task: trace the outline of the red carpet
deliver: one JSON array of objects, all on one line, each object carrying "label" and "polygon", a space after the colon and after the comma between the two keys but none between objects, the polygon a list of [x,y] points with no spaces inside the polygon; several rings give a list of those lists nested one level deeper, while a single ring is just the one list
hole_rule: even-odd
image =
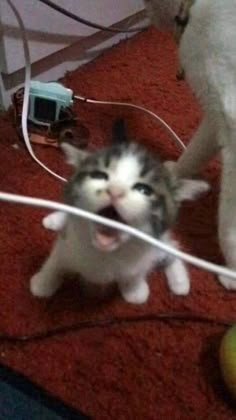
[{"label": "red carpet", "polygon": [[[220,375],[217,359],[220,340],[225,329],[215,325],[180,321],[154,321],[125,325],[117,325],[72,332],[29,343],[12,343],[0,341],[0,362],[10,366],[21,372],[53,394],[62,398],[65,402],[97,419],[213,419],[226,420],[236,418],[234,406],[225,389]],[[214,275],[189,266],[192,282],[191,294],[184,298],[174,297],[167,288],[162,273],[154,273],[151,278],[151,297],[147,304],[139,307],[127,305],[119,296],[103,303],[83,301],[76,283],[67,284],[51,301],[39,301],[30,296],[29,289],[29,280],[48,253],[53,239],[53,234],[44,230],[40,224],[45,211],[1,203],[1,212],[0,322],[0,334],[23,335],[32,335],[63,326],[69,326],[83,320],[104,320],[114,317],[129,317],[144,314],[175,311],[190,314],[199,313],[217,318],[232,319],[235,315],[235,294],[226,291],[217,283]],[[176,50],[170,35],[150,30],[113,48],[95,61],[76,71],[65,76],[65,84],[79,94],[100,99],[129,101],[143,105],[156,112],[168,122],[187,143],[202,116],[186,82],[177,82],[175,76],[177,67]],[[18,149],[12,147],[17,138],[8,116],[3,115],[0,120],[1,156],[0,174],[1,190],[51,199],[61,200],[61,184],[43,171],[31,159],[20,142]],[[127,118],[130,135],[145,144],[166,159],[176,158],[179,152],[171,142],[168,134],[152,119],[139,112],[115,108],[76,104],[76,110],[80,119],[90,130],[90,147],[94,148],[109,141],[112,122],[117,115]],[[218,248],[216,230],[219,165],[215,160],[203,174],[212,184],[212,191],[196,203],[186,205],[181,213],[177,230],[183,249],[196,255],[219,263],[223,262]],[[39,146],[34,149],[40,158],[52,168],[65,176],[70,173],[59,150]]]}]

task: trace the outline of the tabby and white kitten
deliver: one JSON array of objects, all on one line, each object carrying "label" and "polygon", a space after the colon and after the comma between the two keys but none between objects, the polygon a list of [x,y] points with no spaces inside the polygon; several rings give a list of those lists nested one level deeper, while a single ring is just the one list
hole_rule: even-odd
[{"label": "tabby and white kitten", "polygon": [[[203,164],[207,163],[217,152],[221,151],[222,168],[221,187],[219,202],[219,240],[228,267],[236,270],[236,137],[236,0],[195,0],[190,10],[190,18],[182,38],[179,50],[180,60],[187,79],[202,107],[204,112],[204,117],[185,152],[177,163],[176,170],[179,176],[189,177],[196,174]],[[144,0],[153,23],[159,27],[166,24],[174,26],[174,19],[181,4],[181,0]],[[220,275],[219,280],[226,288],[236,290],[236,281]]]},{"label": "tabby and white kitten", "polygon": [[[181,200],[192,199],[208,189],[208,185],[204,181],[188,180],[178,180],[168,168],[150,154],[147,150],[135,143],[119,143],[93,153],[86,153],[67,144],[61,145],[69,163],[75,166],[75,172],[67,184],[65,190],[65,201],[69,204],[129,225],[162,240],[166,243],[177,246],[171,237],[170,229],[175,221]],[[179,259],[171,258],[158,249],[138,239],[109,227],[71,216],[66,216],[59,212],[55,212],[44,218],[44,225],[50,229],[60,230],[50,255],[38,273],[32,277],[30,284],[32,295],[39,297],[49,297],[53,295],[62,283],[64,274],[71,272],[78,273],[88,282],[103,286],[112,283],[117,283],[121,294],[127,302],[138,304],[145,303],[149,295],[149,287],[147,281],[147,275],[153,268],[164,264],[168,284],[172,292],[178,295],[185,295],[189,293],[190,285],[188,274],[184,265]]]}]

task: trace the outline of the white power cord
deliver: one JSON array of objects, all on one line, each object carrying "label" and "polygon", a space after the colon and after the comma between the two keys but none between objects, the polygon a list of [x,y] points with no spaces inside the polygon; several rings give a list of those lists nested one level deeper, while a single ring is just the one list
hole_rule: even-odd
[{"label": "white power cord", "polygon": [[[136,237],[168,253],[173,256],[181,259],[186,262],[198,267],[220,275],[226,276],[236,280],[236,272],[221,266],[206,261],[185,253],[170,246],[134,228],[102,217],[86,211],[53,201],[35,198],[0,192],[0,201],[4,201],[56,210],[74,215],[80,217],[120,230]],[[31,76],[29,49],[25,30],[23,22],[17,10],[10,0],[6,0],[17,18],[22,34],[26,64],[25,80],[24,99],[22,117],[22,128],[25,141],[28,151],[34,160],[49,173],[64,182],[67,182],[64,178],[53,172],[36,157],[32,148],[28,134],[27,123],[29,96],[29,92]],[[75,99],[90,103],[101,105],[114,105],[130,107],[143,111],[155,118],[165,126],[172,135],[178,145],[183,149],[186,147],[173,130],[169,127],[167,123],[151,111],[141,106],[128,103],[119,102],[101,101],[90,99],[75,95]]]},{"label": "white power cord", "polygon": [[74,98],[81,101],[93,104],[100,105],[106,105],[128,107],[139,110],[145,113],[146,113],[157,120],[169,131],[173,138],[173,139],[178,147],[183,151],[186,147],[184,144],[172,128],[160,117],[150,110],[142,106],[126,102],[103,101],[86,98],[83,97],[78,95],[74,95]]},{"label": "white power cord", "polygon": [[31,76],[30,53],[25,29],[24,24],[20,15],[14,4],[13,4],[11,0],[6,0],[15,15],[19,25],[22,37],[24,50],[25,60],[26,64],[25,69],[25,78],[24,95],[21,124],[22,122],[22,130],[25,143],[29,153],[34,160],[45,170],[55,177],[64,182],[67,181],[62,177],[51,170],[43,163],[37,158],[33,150],[29,137],[27,125],[28,110],[29,104],[29,95]]},{"label": "white power cord", "polygon": [[108,226],[129,234],[146,242],[153,246],[158,248],[169,254],[197,267],[202,268],[220,275],[224,275],[236,280],[236,272],[213,263],[208,262],[183,252],[164,243],[147,234],[132,227],[97,215],[81,209],[49,200],[41,199],[6,193],[0,193],[0,200],[15,203],[33,206],[55,210],[65,213],[84,218],[88,220]]}]

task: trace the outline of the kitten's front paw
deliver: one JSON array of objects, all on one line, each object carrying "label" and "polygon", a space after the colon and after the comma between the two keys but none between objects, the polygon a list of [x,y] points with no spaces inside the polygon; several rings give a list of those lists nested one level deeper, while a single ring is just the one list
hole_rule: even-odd
[{"label": "kitten's front paw", "polygon": [[30,279],[30,290],[33,296],[40,298],[50,298],[56,291],[58,287],[54,282],[47,281],[47,280],[43,274],[44,273],[38,272]]},{"label": "kitten's front paw", "polygon": [[170,265],[166,267],[165,271],[169,288],[176,295],[180,295],[185,296],[189,294],[190,290],[190,281],[187,270],[186,269],[184,264],[180,260],[176,259],[175,259]]},{"label": "kitten's front paw", "polygon": [[189,279],[185,278],[186,279],[178,279],[172,280],[174,279],[168,279],[168,285],[170,289],[175,295],[184,296],[188,295],[190,291],[190,283]]},{"label": "kitten's front paw", "polygon": [[121,287],[121,293],[125,301],[132,304],[143,304],[148,300],[149,294],[149,287],[145,280],[144,281],[137,284],[129,285],[131,284],[123,285]]},{"label": "kitten's front paw", "polygon": [[63,229],[65,225],[66,219],[66,214],[63,213],[59,211],[56,211],[43,218],[42,223],[45,228],[51,230],[55,231],[59,231]]},{"label": "kitten's front paw", "polygon": [[228,277],[221,275],[220,276],[219,274],[218,279],[222,286],[226,288],[227,290],[236,291],[236,280],[234,280]]}]

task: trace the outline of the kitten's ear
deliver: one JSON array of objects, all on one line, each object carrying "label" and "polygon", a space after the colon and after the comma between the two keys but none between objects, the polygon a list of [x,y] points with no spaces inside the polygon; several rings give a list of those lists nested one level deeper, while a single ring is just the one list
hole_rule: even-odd
[{"label": "kitten's ear", "polygon": [[89,153],[77,148],[73,146],[68,143],[63,143],[62,142],[61,147],[65,155],[67,163],[68,163],[73,166],[77,167],[80,163],[88,157]]},{"label": "kitten's ear", "polygon": [[175,171],[176,163],[176,162],[171,161],[167,161],[163,164],[168,171],[170,175],[173,182],[173,185],[177,184],[177,199],[180,201],[189,200],[193,200],[197,198],[204,193],[210,190],[210,186],[207,182],[200,180],[191,179],[179,178]]},{"label": "kitten's ear", "polygon": [[179,181],[179,185],[177,189],[177,196],[179,201],[189,200],[193,200],[197,198],[202,194],[208,191],[209,191],[210,187],[208,183],[204,181],[200,180],[188,179],[182,179],[180,180]]},{"label": "kitten's ear", "polygon": [[112,141],[114,144],[129,143],[128,138],[124,119],[120,118],[115,121],[112,128]]}]

